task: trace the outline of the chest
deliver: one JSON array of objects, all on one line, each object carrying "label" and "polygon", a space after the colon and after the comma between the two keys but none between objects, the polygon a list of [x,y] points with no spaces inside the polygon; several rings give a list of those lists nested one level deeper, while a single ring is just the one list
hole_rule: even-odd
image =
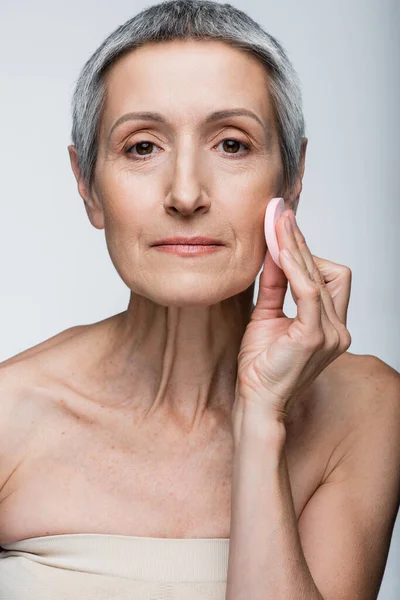
[{"label": "chest", "polygon": [[[0,545],[25,538],[66,533],[103,533],[135,536],[181,538],[228,538],[230,534],[231,490],[233,458],[233,443],[230,434],[214,432],[207,437],[173,440],[160,431],[148,432],[144,435],[133,435],[129,425],[118,427],[105,427],[90,421],[72,425],[70,420],[57,417],[43,424],[43,428],[31,440],[24,452],[24,458],[15,468],[2,491],[0,507]],[[303,424],[300,419],[288,432],[285,449],[296,515],[299,517],[306,503],[319,485],[332,445],[319,435],[315,425],[310,419]]]}]

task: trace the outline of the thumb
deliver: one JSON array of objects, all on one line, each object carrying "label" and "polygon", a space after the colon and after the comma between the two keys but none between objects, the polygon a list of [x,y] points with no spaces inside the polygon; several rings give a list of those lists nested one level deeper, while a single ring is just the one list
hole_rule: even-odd
[{"label": "thumb", "polygon": [[264,261],[263,269],[260,276],[258,296],[256,305],[252,313],[252,318],[276,318],[283,316],[283,306],[288,284],[288,280],[284,272],[274,261],[268,249],[267,250]]}]

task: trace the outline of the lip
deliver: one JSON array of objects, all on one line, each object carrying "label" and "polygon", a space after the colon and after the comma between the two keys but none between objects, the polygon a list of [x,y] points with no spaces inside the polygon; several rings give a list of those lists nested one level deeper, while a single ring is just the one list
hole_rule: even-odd
[{"label": "lip", "polygon": [[216,239],[204,236],[195,236],[190,238],[186,237],[173,237],[160,240],[151,245],[153,246],[164,245],[186,245],[184,246],[192,245],[196,246],[205,245],[210,245],[214,246],[217,245],[221,246],[224,245],[221,241]]},{"label": "lip", "polygon": [[223,249],[223,245],[203,244],[169,244],[161,245],[159,244],[155,246],[155,250],[162,252],[177,254],[181,256],[187,256],[187,257],[203,255],[212,253],[220,251]]}]

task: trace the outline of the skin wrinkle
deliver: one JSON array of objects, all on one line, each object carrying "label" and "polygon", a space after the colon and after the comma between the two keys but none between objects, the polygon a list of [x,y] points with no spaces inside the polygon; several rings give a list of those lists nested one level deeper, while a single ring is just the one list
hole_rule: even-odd
[{"label": "skin wrinkle", "polygon": [[[282,194],[283,173],[273,107],[265,83],[265,72],[261,63],[254,57],[219,41],[211,42],[173,40],[159,44],[148,44],[121,57],[106,74],[107,101],[104,107],[99,134],[99,147],[93,187],[88,192],[80,175],[74,146],[69,146],[71,163],[90,221],[94,227],[105,230],[106,243],[114,266],[131,293],[128,309],[98,324],[96,343],[90,356],[80,357],[80,368],[85,377],[86,395],[101,405],[117,407],[134,415],[138,425],[145,427],[156,424],[181,433],[192,434],[229,423],[233,404],[240,343],[252,311],[255,279],[264,261],[266,249],[263,227],[265,210],[269,200]],[[205,256],[188,258],[160,252],[150,246],[158,239],[174,235],[209,235],[224,241],[223,250]],[[239,108],[250,110],[271,126],[271,148],[265,144],[265,129],[248,116],[232,116],[204,125],[206,119],[212,112]],[[162,114],[168,123],[127,121],[115,129],[107,146],[107,135],[122,115],[143,110]],[[147,158],[134,160],[124,150],[138,141],[149,141],[155,144]],[[246,144],[248,135],[253,145],[247,153],[239,146],[233,159],[224,148],[223,140],[235,139]],[[301,188],[301,179],[285,200],[287,209],[298,198]]]},{"label": "skin wrinkle", "polygon": [[[151,120],[168,125],[168,121],[163,116],[158,113],[150,112],[135,112],[137,113],[130,112],[118,118],[112,127],[107,138],[107,144],[109,144],[113,131],[122,123],[124,123],[130,120]],[[266,133],[270,133],[269,128],[263,124],[262,120],[253,112],[246,109],[233,109],[231,110],[215,111],[208,116],[204,121],[204,124],[213,123],[217,121],[222,120],[234,115],[242,115],[246,114],[250,117],[255,119],[259,123]]]}]

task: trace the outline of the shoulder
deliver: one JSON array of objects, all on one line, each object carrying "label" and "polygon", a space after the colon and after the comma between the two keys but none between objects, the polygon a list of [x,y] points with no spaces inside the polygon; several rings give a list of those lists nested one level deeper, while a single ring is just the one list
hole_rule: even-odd
[{"label": "shoulder", "polygon": [[[340,434],[333,441],[327,453],[329,459],[320,483],[308,501],[299,520],[299,532],[307,563],[314,577],[318,578],[319,586],[322,596],[354,598],[369,597],[373,589],[375,599],[384,572],[394,525],[399,507],[400,479],[400,376],[398,372],[376,356],[368,355],[351,355],[341,357],[330,366],[324,380],[328,385],[329,392],[324,399],[325,410],[321,411],[319,425],[329,433],[332,426]],[[341,578],[332,577],[332,573],[339,573]]]},{"label": "shoulder", "polygon": [[343,436],[352,438],[351,431],[358,432],[380,427],[382,418],[389,422],[393,419],[398,420],[400,413],[400,373],[375,355],[359,355],[346,353],[333,363],[329,380],[331,384],[331,391],[328,398],[334,405],[339,418],[343,424]]},{"label": "shoulder", "polygon": [[9,369],[7,368],[17,363],[20,363],[21,369],[28,368],[31,363],[28,359],[32,358],[37,355],[52,348],[62,342],[65,341],[87,326],[81,325],[83,326],[74,326],[60,332],[41,342],[18,353],[1,362],[0,363],[0,382],[7,380],[7,375],[18,371],[18,369]]},{"label": "shoulder", "polygon": [[31,378],[19,363],[10,363],[6,366],[0,363],[0,493],[3,489],[3,486],[14,470],[23,460],[31,438],[32,433],[37,427],[38,421],[37,414],[38,404],[34,398],[35,394],[30,384]]},{"label": "shoulder", "polygon": [[331,374],[336,392],[333,404],[341,427],[337,445],[332,452],[326,471],[327,478],[340,465],[345,469],[345,465],[360,464],[382,463],[388,460],[395,463],[400,459],[400,373],[375,355],[355,355],[349,353],[348,357],[343,357],[332,370]]},{"label": "shoulder", "polygon": [[71,327],[56,334],[51,337],[8,358],[0,363],[0,434],[4,420],[4,412],[9,410],[8,405],[24,400],[31,405],[36,396],[40,396],[40,391],[45,392],[49,384],[55,377],[60,365],[66,362],[66,358],[73,354],[74,340],[90,326],[81,325]]},{"label": "shoulder", "polygon": [[67,348],[72,345],[74,340],[90,326],[80,325],[71,327],[58,333],[51,337],[8,358],[0,363],[0,433],[6,416],[17,403],[24,400],[31,404],[33,400],[40,390],[45,390],[45,380],[52,378],[52,372],[56,370],[57,364],[62,361],[62,357],[71,352]]},{"label": "shoulder", "polygon": [[369,443],[373,444],[374,435],[381,435],[384,431],[393,444],[400,441],[399,427],[400,405],[400,374],[378,357],[370,355],[359,355],[346,352],[327,367],[318,377],[291,410],[289,425],[290,435],[288,439],[297,456],[299,448],[308,447],[308,461],[314,460],[317,464],[323,482],[347,456]]},{"label": "shoulder", "polygon": [[341,436],[346,436],[349,429],[362,418],[372,418],[374,412],[379,405],[384,406],[388,410],[398,410],[399,396],[400,374],[394,369],[377,357],[372,355],[362,355],[345,352],[326,368],[322,372],[301,397],[298,406],[294,402],[290,419],[290,426],[302,433],[305,425],[320,433],[321,442],[337,444]]},{"label": "shoulder", "polygon": [[320,377],[319,390],[326,398],[329,403],[334,403],[337,409],[345,408],[349,410],[360,411],[366,415],[380,403],[393,405],[399,402],[400,373],[382,360],[376,356],[355,354],[345,352],[325,369]]},{"label": "shoulder", "polygon": [[30,433],[34,431],[37,426],[41,416],[49,407],[47,390],[55,355],[56,350],[80,331],[83,326],[76,326],[63,331],[42,342],[15,355],[0,363],[0,469],[6,454],[12,456],[14,451],[18,455],[18,448],[23,449],[27,445]]},{"label": "shoulder", "polygon": [[332,375],[340,393],[339,399],[345,404],[357,419],[372,418],[377,410],[384,410],[397,412],[400,407],[400,373],[375,355],[360,355],[345,353],[337,362],[332,371]]}]

